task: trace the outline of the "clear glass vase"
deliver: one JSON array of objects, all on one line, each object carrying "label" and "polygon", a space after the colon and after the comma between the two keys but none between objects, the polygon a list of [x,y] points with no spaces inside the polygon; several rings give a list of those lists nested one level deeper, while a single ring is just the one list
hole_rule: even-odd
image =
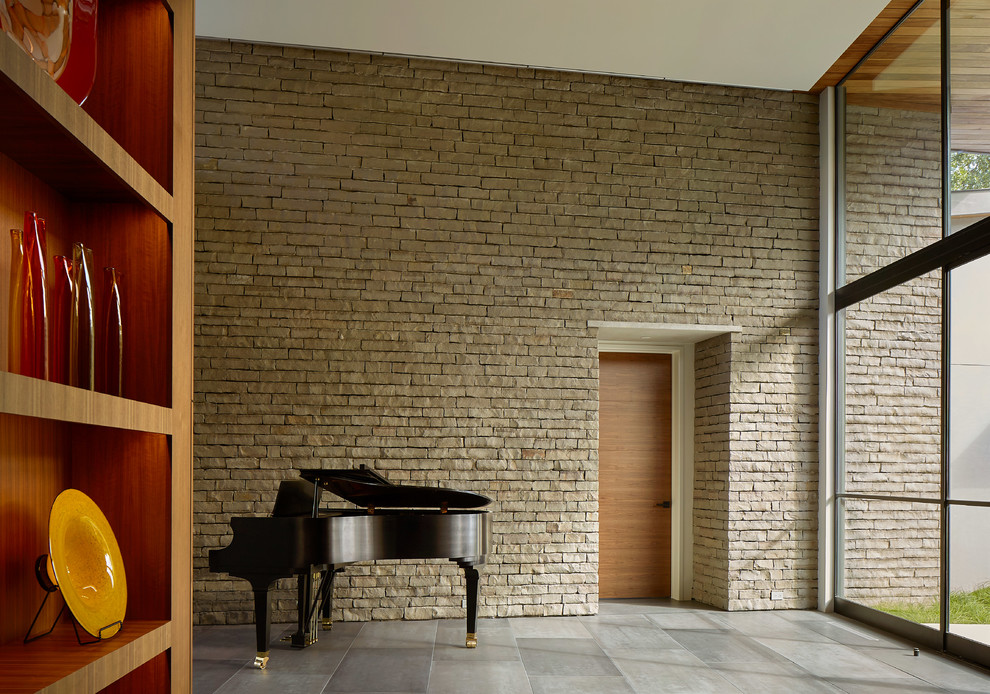
[{"label": "clear glass vase", "polygon": [[95,324],[93,290],[91,278],[92,252],[81,243],[75,243],[73,247],[72,309],[70,325],[69,348],[69,384],[95,391]]},{"label": "clear glass vase", "polygon": [[102,391],[111,395],[122,396],[123,386],[123,332],[120,288],[121,274],[115,267],[106,267],[104,271],[104,289],[106,298],[104,315],[105,319],[104,323],[103,386]]},{"label": "clear glass vase", "polygon": [[56,255],[52,271],[53,286],[49,296],[52,306],[51,346],[50,359],[51,380],[68,385],[70,371],[69,354],[70,332],[73,302],[73,260],[66,256]]}]

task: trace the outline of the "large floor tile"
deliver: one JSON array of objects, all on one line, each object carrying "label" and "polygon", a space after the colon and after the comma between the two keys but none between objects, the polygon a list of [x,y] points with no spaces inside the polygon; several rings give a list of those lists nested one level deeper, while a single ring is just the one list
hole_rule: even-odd
[{"label": "large floor tile", "polygon": [[312,694],[322,691],[329,678],[325,675],[305,674],[291,672],[262,670],[254,668],[242,668],[221,687],[217,690],[215,694]]},{"label": "large floor tile", "polygon": [[674,612],[652,613],[645,616],[664,630],[673,629],[714,630],[722,628],[720,624],[713,621],[715,613],[708,614],[703,612],[685,611],[675,611]]},{"label": "large floor tile", "polygon": [[968,692],[990,692],[990,683],[987,673],[962,663],[954,662],[938,655],[922,650],[917,657],[913,655],[913,650],[903,649],[873,648],[861,650],[862,654],[873,658],[936,686],[953,691]]},{"label": "large floor tile", "polygon": [[622,614],[644,614],[695,609],[700,610],[715,609],[705,605],[691,601],[678,601],[667,598],[655,599],[608,599],[599,601],[599,614],[603,616]]},{"label": "large floor tile", "polygon": [[432,648],[436,640],[438,625],[437,621],[405,621],[371,622],[364,623],[352,645],[356,648],[420,648],[425,647]]},{"label": "large floor tile", "polygon": [[432,648],[389,648],[385,647],[363,648],[353,647],[348,651],[324,691],[357,693],[378,692],[397,692],[407,694],[425,694],[428,686],[432,661]]},{"label": "large floor tile", "polygon": [[815,643],[799,642],[786,639],[760,638],[758,642],[768,647],[810,673],[815,677],[830,680],[847,678],[851,676],[867,681],[881,681],[903,679],[912,679],[909,675],[893,667],[865,655],[858,649],[835,643]]},{"label": "large floor tile", "polygon": [[451,661],[435,661],[433,665],[429,683],[428,694],[531,694],[532,690],[525,670],[521,662],[475,662],[467,663]]},{"label": "large floor tile", "polygon": [[740,612],[724,612],[706,616],[709,620],[718,626],[735,630],[746,637],[786,638],[799,641],[828,642],[828,637],[810,628],[806,623],[787,617],[791,611],[742,611]]},{"label": "large floor tile", "polygon": [[192,688],[193,694],[213,694],[246,664],[222,660],[201,659],[196,659],[192,675]]},{"label": "large floor tile", "polygon": [[590,677],[530,677],[533,694],[636,694],[623,677],[590,676]]},{"label": "large floor tile", "polygon": [[[213,625],[194,628],[193,641],[194,657],[199,653],[208,653],[211,660],[236,659],[247,661],[253,661],[257,648],[255,625]],[[277,634],[281,632],[282,625],[272,626],[272,634]]]},{"label": "large floor tile", "polygon": [[641,615],[624,614],[607,616],[582,618],[584,626],[606,653],[613,649],[651,649],[681,647],[674,639],[654,622]]},{"label": "large floor tile", "polygon": [[462,624],[453,625],[447,622],[440,622],[438,629],[433,656],[434,660],[467,661],[520,661],[514,635],[508,625],[487,625],[479,629],[477,648],[465,648],[465,632]]},{"label": "large floor tile", "polygon": [[806,615],[805,619],[797,622],[803,626],[826,637],[831,641],[853,647],[886,648],[900,649],[906,647],[906,643],[900,639],[872,630],[868,626],[856,623],[835,615],[832,619],[826,621]]},{"label": "large floor tile", "polygon": [[734,662],[739,663],[754,663],[783,660],[780,655],[756,641],[733,630],[713,630],[667,629],[666,633],[674,640],[701,660],[709,664]]},{"label": "large floor tile", "polygon": [[589,638],[590,634],[579,617],[553,617],[531,618],[520,617],[509,620],[512,631],[517,638]]},{"label": "large floor tile", "polygon": [[918,680],[890,680],[849,677],[847,678],[839,678],[829,681],[834,685],[847,694],[949,694],[949,691]]},{"label": "large floor tile", "polygon": [[528,674],[533,677],[548,676],[615,676],[620,675],[609,658],[593,639],[557,638],[522,638],[517,640],[519,652]]},{"label": "large floor tile", "polygon": [[765,661],[763,662],[725,662],[712,664],[712,669],[745,694],[840,694],[842,690],[826,681],[812,676],[806,671],[790,662]]},{"label": "large floor tile", "polygon": [[732,683],[692,654],[684,650],[674,649],[664,649],[656,651],[646,651],[636,650],[617,652],[611,655],[614,662],[636,694],[726,694],[740,691]]}]

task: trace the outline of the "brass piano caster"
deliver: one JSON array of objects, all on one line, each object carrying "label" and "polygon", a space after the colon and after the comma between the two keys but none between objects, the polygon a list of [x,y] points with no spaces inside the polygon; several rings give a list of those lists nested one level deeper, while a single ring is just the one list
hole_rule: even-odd
[{"label": "brass piano caster", "polygon": [[466,648],[477,648],[477,637],[475,633],[467,633],[466,640]]},{"label": "brass piano caster", "polygon": [[328,631],[332,630],[332,619],[328,618],[322,618],[321,621],[321,626],[324,631]]},{"label": "brass piano caster", "polygon": [[258,652],[254,661],[254,666],[260,669],[266,669],[269,658],[269,651],[262,652]]}]

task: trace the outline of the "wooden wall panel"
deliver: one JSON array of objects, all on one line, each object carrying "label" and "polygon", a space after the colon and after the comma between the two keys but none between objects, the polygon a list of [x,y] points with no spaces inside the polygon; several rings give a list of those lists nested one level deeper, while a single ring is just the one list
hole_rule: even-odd
[{"label": "wooden wall panel", "polygon": [[128,586],[127,619],[169,619],[170,608],[171,516],[170,512],[171,478],[170,453],[167,436],[79,425],[73,425],[71,484],[91,497],[107,518],[120,545]]},{"label": "wooden wall panel", "polygon": [[170,691],[169,678],[169,664],[167,654],[161,653],[107,687],[101,690],[101,694],[165,694]]},{"label": "wooden wall panel", "polygon": [[[58,493],[67,486],[69,474],[64,433],[66,425],[53,421],[0,414],[0,589],[3,617],[0,621],[0,645],[21,641],[45,595],[35,579],[34,562],[39,555],[48,553],[48,521],[51,505]],[[50,626],[62,604],[58,596],[49,601],[39,623]]]},{"label": "wooden wall panel", "polygon": [[167,190],[171,192],[172,184],[172,30],[168,11],[161,0],[100,0],[98,24],[98,67],[96,81],[83,108]]}]

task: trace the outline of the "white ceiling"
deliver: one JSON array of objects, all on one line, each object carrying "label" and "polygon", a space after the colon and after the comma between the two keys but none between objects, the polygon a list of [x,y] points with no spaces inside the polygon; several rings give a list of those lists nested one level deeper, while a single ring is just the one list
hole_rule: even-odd
[{"label": "white ceiling", "polygon": [[809,90],[884,7],[885,0],[196,0],[197,36],[537,67],[788,90]]}]

